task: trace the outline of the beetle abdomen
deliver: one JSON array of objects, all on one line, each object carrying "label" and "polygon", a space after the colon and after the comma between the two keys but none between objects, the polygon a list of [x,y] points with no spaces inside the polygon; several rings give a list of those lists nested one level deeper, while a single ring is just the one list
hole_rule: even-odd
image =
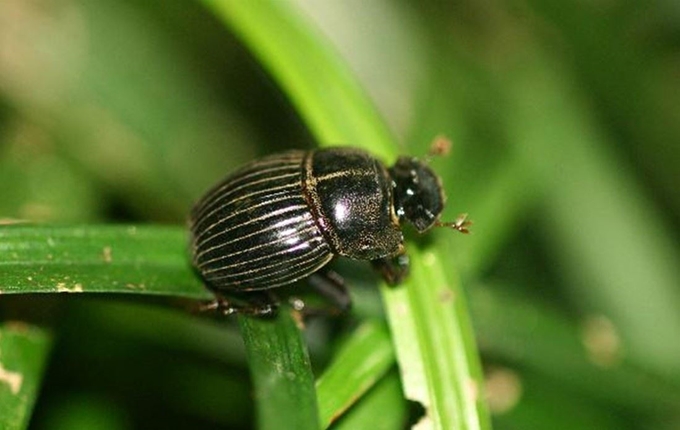
[{"label": "beetle abdomen", "polygon": [[247,165],[220,183],[195,206],[190,220],[194,263],[208,284],[215,289],[238,290],[266,289],[291,283],[309,275],[330,261],[332,253],[313,218],[302,190],[302,162],[305,156],[304,151],[291,151],[261,159]]}]

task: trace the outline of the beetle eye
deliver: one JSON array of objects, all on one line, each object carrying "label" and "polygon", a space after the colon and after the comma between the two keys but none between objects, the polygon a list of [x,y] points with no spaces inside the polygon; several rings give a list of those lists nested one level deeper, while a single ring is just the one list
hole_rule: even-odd
[{"label": "beetle eye", "polygon": [[421,233],[427,230],[434,225],[443,209],[444,197],[440,180],[426,164],[413,157],[400,157],[394,165],[388,169],[392,180],[394,191],[393,195],[395,211],[398,217],[411,223]]}]

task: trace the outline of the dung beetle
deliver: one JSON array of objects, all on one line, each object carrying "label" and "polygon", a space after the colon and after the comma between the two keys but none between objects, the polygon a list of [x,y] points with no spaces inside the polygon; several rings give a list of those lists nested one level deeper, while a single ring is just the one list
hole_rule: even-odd
[{"label": "dung beetle", "polygon": [[194,266],[209,288],[216,294],[217,300],[210,305],[226,314],[237,312],[261,316],[274,315],[277,305],[269,291],[305,278],[342,311],[350,306],[349,296],[340,277],[324,268],[336,255],[370,262],[389,284],[399,284],[408,273],[409,260],[405,251],[401,223],[407,221],[421,234],[434,226],[447,226],[466,233],[469,223],[463,214],[452,223],[441,223],[438,218],[444,207],[445,197],[439,177],[429,168],[427,161],[403,155],[389,168],[364,150],[346,147],[333,147],[307,151],[291,150],[252,161],[228,176],[213,188],[194,206],[189,220],[191,235],[190,249]]}]

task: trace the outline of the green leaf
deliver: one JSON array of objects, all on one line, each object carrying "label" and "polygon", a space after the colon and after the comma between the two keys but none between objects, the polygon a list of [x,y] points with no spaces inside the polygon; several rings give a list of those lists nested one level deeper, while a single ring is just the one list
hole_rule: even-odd
[{"label": "green leaf", "polygon": [[402,381],[407,398],[420,402],[427,411],[421,424],[444,429],[457,428],[472,429],[489,427],[488,416],[484,413],[485,405],[482,394],[481,369],[478,359],[470,321],[460,315],[467,315],[465,299],[460,282],[453,276],[451,267],[445,270],[442,259],[438,258],[434,250],[421,251],[411,248],[412,268],[409,285],[398,289],[383,286],[383,296],[386,301],[389,319],[402,372]]},{"label": "green leaf", "polygon": [[[635,425],[631,426],[630,419],[625,413],[615,412],[606,408],[586,397],[579,396],[560,384],[527,371],[514,372],[505,368],[490,369],[490,379],[499,378],[501,383],[505,383],[506,387],[499,389],[512,397],[511,390],[517,390],[518,398],[509,409],[501,403],[502,409],[497,410],[496,427],[503,429],[523,429],[548,428],[555,430],[589,429],[608,430],[635,429]],[[650,428],[663,428],[651,423]],[[499,393],[502,398],[504,393]],[[517,382],[517,386],[512,385]]]},{"label": "green leaf", "polygon": [[23,429],[27,427],[39,388],[44,368],[51,348],[52,338],[50,331],[41,327],[18,321],[6,321],[0,325],[0,428],[8,430]]},{"label": "green leaf", "polygon": [[188,256],[186,231],[179,227],[141,226],[43,226],[18,224],[0,226],[0,265],[2,272],[2,284],[0,292],[4,294],[11,293],[96,292],[175,296],[196,299],[211,299],[211,295],[191,269]]},{"label": "green leaf", "polygon": [[643,192],[625,166],[587,114],[588,109],[571,88],[570,81],[555,70],[549,56],[537,49],[531,52],[520,68],[504,76],[513,78],[508,88],[513,100],[511,130],[518,152],[544,189],[546,213],[542,223],[562,275],[573,287],[572,295],[580,298],[586,310],[606,315],[619,330],[626,350],[642,366],[680,382],[680,342],[676,341],[680,326],[680,272],[678,264],[680,253],[662,213]]},{"label": "green leaf", "polygon": [[274,320],[268,320],[243,316],[238,318],[247,351],[249,365],[254,382],[258,419],[260,429],[318,429],[318,416],[313,374],[306,348],[299,329],[287,307]]},{"label": "green leaf", "polygon": [[[24,172],[3,171],[8,164],[1,162],[0,180],[14,180],[6,191],[10,198],[18,193],[13,188],[28,191],[19,210],[2,212],[3,218],[15,213],[31,220],[90,221],[98,214],[85,211],[97,205],[110,205],[112,196],[133,216],[156,221],[181,223],[191,202],[225,172],[255,155],[251,131],[227,98],[215,96],[215,88],[192,59],[194,55],[187,50],[201,39],[200,31],[189,30],[192,36],[178,41],[171,27],[183,24],[170,18],[175,11],[189,24],[189,16],[201,7],[193,4],[173,4],[169,7],[165,2],[77,1],[71,6],[61,5],[50,11],[34,8],[28,3],[0,3],[0,16],[17,16],[16,27],[3,26],[9,43],[23,67],[0,67],[0,82],[7,105],[16,109],[17,119],[2,123],[0,139],[18,126],[30,130],[26,137],[17,139],[18,168]],[[77,35],[69,10],[77,10],[79,22],[88,28],[87,41]],[[222,151],[226,142],[240,142],[238,150]],[[26,142],[40,146],[40,151],[26,151]],[[41,73],[37,80],[28,70]],[[23,182],[26,172],[34,173]],[[46,26],[43,19],[49,19],[51,24]],[[202,51],[201,58],[211,55]]]},{"label": "green leaf", "polygon": [[517,292],[520,287],[510,284],[487,286],[478,285],[471,292],[471,310],[475,318],[479,338],[485,352],[510,362],[520,362],[523,368],[539,373],[562,388],[580,393],[581,397],[592,399],[602,403],[616,404],[620,409],[653,411],[663,409],[670,411],[676,410],[680,404],[680,391],[674,382],[640,370],[620,349],[588,346],[587,337],[595,329],[600,329],[599,333],[614,336],[613,327],[575,322],[548,306],[541,305]]},{"label": "green leaf", "polygon": [[333,361],[317,381],[317,391],[321,424],[322,428],[326,428],[357,401],[368,390],[392,367],[395,359],[393,350],[386,327],[373,321],[365,323],[355,330],[351,336],[333,356]]},{"label": "green leaf", "polygon": [[404,428],[404,424],[407,414],[407,403],[401,395],[399,376],[396,372],[391,372],[383,378],[363,397],[361,401],[351,408],[333,428],[335,430],[347,429],[348,430],[361,429],[384,430],[400,430]]},{"label": "green leaf", "polygon": [[203,0],[206,4],[238,34],[279,83],[321,144],[334,144],[371,145],[371,149],[379,156],[389,158],[395,155],[391,134],[341,57],[325,41],[323,35],[306,20],[291,1],[273,1]]},{"label": "green leaf", "polygon": [[[238,34],[278,82],[322,145],[344,143],[362,147],[387,160],[396,157],[398,148],[386,126],[342,59],[291,3],[276,1],[249,2],[205,0],[206,4]],[[436,428],[488,428],[488,416],[483,403],[481,373],[464,297],[459,282],[453,282],[444,275],[443,250],[432,248],[427,251],[427,263],[422,261],[418,252],[412,254],[413,276],[399,288],[382,288],[407,396],[426,407],[426,419]]]}]

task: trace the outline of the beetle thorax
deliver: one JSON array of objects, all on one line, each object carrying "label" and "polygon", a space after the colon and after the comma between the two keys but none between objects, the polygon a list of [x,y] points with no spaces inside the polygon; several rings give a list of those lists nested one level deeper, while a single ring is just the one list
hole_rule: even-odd
[{"label": "beetle thorax", "polygon": [[404,241],[392,203],[392,187],[387,170],[381,163],[364,151],[348,148],[333,148],[311,152],[305,163],[305,173],[303,177],[305,193],[323,233],[336,254],[357,259],[372,260],[395,254]]}]

